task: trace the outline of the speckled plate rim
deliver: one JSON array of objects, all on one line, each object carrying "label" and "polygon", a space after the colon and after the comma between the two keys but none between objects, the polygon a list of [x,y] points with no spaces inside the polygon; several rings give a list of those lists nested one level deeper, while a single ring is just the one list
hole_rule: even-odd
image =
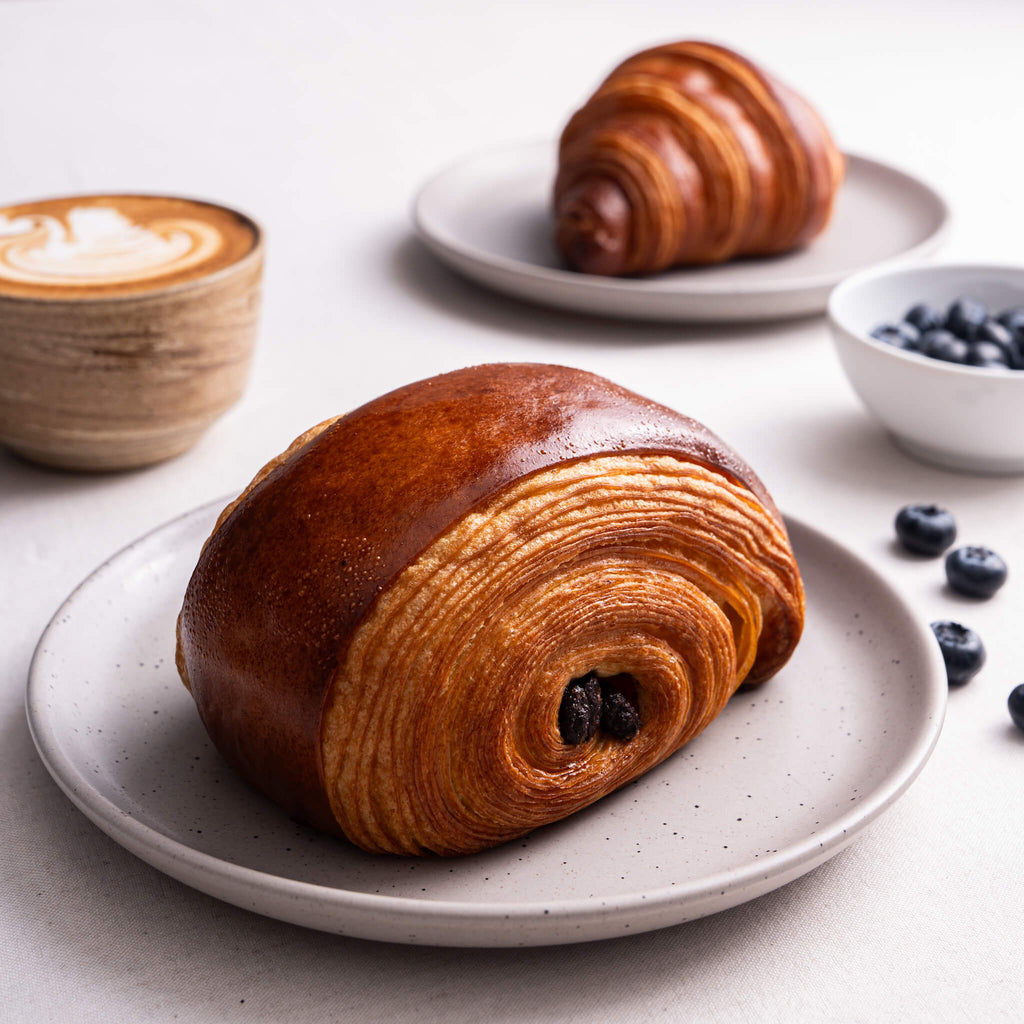
[{"label": "speckled plate rim", "polygon": [[[759,280],[759,260],[747,260],[743,283],[716,279],[715,268],[703,268],[700,276],[688,276],[684,269],[638,279],[606,278],[535,264],[503,253],[499,242],[486,249],[463,236],[446,213],[446,195],[460,178],[499,161],[518,171],[555,150],[553,141],[535,139],[486,149],[467,155],[439,170],[420,187],[412,202],[412,221],[418,237],[446,265],[479,284],[519,299],[577,312],[622,318],[674,322],[737,322],[806,316],[824,312],[830,290],[846,277],[871,265],[924,259],[939,247],[949,232],[951,213],[948,203],[932,185],[888,163],[858,154],[847,154],[849,176],[884,178],[904,197],[912,194],[930,207],[930,221],[913,244],[870,263],[861,263],[823,273],[798,273],[775,283]],[[496,187],[490,192],[500,203],[501,189]],[[900,203],[893,203],[893,215],[900,215]]]},{"label": "speckled plate rim", "polygon": [[127,808],[109,800],[93,786],[84,767],[65,756],[42,690],[55,651],[61,648],[66,619],[78,603],[92,600],[92,591],[142,553],[199,520],[211,527],[228,498],[193,509],[144,535],[103,563],[68,596],[43,632],[31,662],[26,692],[26,710],[31,736],[46,769],[73,804],[114,841],[155,868],[197,890],[265,916],[335,934],[400,943],[473,947],[505,947],[565,944],[635,934],[682,923],[728,909],[787,884],[833,857],[902,795],[924,767],[939,737],[946,705],[945,671],[938,647],[904,599],[871,566],[842,545],[802,521],[785,517],[795,549],[818,548],[851,565],[905,614],[913,634],[908,635],[908,652],[916,655],[923,686],[917,734],[887,774],[846,813],[826,822],[814,834],[740,868],[707,875],[693,881],[617,897],[505,902],[466,902],[377,895],[319,885],[256,870],[204,853],[136,819]]}]

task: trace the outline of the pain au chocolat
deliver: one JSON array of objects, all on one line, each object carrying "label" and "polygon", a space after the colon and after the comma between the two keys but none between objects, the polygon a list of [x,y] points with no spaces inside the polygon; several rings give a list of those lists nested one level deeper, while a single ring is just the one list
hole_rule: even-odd
[{"label": "pain au chocolat", "polygon": [[455,371],[400,388],[309,431],[265,467],[220,517],[198,560],[179,616],[177,663],[213,742],[242,776],[297,817],[374,852],[451,855],[478,852],[570,815],[654,767],[711,723],[740,684],[764,681],[788,660],[802,632],[803,586],[782,519],[761,481],[741,459],[703,425],[592,374],[556,365],[494,364]]},{"label": "pain au chocolat", "polygon": [[805,245],[825,229],[846,164],[818,113],[800,96],[742,56],[720,46],[702,42],[680,42],[645,50],[620,63],[567,123],[560,138],[554,196],[557,247],[570,268],[598,275],[645,275],[682,265],[719,263],[736,257],[781,254]]}]

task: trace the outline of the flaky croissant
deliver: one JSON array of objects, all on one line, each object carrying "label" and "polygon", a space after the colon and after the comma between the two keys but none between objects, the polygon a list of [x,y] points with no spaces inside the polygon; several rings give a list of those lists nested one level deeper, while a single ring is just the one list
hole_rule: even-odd
[{"label": "flaky croissant", "polygon": [[270,464],[222,514],[189,582],[178,624],[177,665],[214,743],[240,774],[296,816],[377,852],[463,854],[488,848],[571,814],[653,767],[708,725],[741,683],[765,680],[788,659],[803,629],[804,600],[800,575],[783,523],[764,486],[740,458],[702,425],[589,373],[558,366],[494,363],[408,385],[309,431]]},{"label": "flaky croissant", "polygon": [[566,125],[561,136],[554,199],[557,246],[569,268],[600,275],[643,275],[680,265],[717,263],[739,256],[781,254],[806,244],[826,227],[846,165],[819,116],[805,100],[741,56],[723,47],[701,42],[681,42],[642,51],[621,63]]}]

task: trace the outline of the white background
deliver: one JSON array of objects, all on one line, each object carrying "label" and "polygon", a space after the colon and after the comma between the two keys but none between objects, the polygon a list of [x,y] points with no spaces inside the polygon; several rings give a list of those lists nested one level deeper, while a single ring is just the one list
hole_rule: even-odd
[{"label": "white background", "polygon": [[[941,260],[1020,261],[1024,234],[1023,5],[1015,0],[822,2],[550,0],[544,4],[259,2],[0,0],[0,203],[84,191],[162,191],[223,201],[252,213],[268,231],[265,301],[257,357],[247,396],[185,457],[136,473],[85,477],[43,470],[0,453],[0,1017],[5,1021],[672,1021],[1020,1021],[1024,1016],[1019,952],[1024,931],[1024,740],[1006,715],[1006,693],[1024,677],[1020,623],[1024,574],[1024,480],[948,474],[907,460],[865,415],[842,375],[821,318],[743,328],[636,325],[547,312],[484,292],[448,274],[410,236],[409,204],[418,186],[437,169],[486,145],[550,137],[611,64],[641,46],[682,37],[713,39],[746,52],[813,100],[845,149],[882,159],[926,178],[948,197],[956,217]],[[968,687],[953,693],[937,751],[908,794],[840,856],[787,888],[710,919],[625,940],[518,952],[409,948],[333,937],[258,917],[189,890],[125,853],[72,808],[37,760],[23,716],[24,683],[35,642],[61,600],[95,566],[135,537],[190,508],[242,487],[260,465],[308,426],[399,384],[467,364],[508,359],[571,363],[603,374],[706,422],[752,462],[784,509],[823,529],[870,561],[918,606],[923,620],[957,616],[980,632],[989,648],[989,665]],[[958,513],[963,540],[991,545],[1011,563],[1007,588],[984,605],[957,600],[943,589],[939,564],[901,558],[891,545],[891,520],[902,503],[934,499]]]}]

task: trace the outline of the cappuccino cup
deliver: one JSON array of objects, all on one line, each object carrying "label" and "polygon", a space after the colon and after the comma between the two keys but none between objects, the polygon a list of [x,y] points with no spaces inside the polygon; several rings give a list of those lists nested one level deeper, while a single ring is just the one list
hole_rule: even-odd
[{"label": "cappuccino cup", "polygon": [[240,212],[206,201],[166,196],[113,194],[61,197],[0,207],[0,442],[27,459],[55,467],[83,470],[132,469],[186,452],[245,391],[257,329],[263,256],[262,232],[256,222]]}]

